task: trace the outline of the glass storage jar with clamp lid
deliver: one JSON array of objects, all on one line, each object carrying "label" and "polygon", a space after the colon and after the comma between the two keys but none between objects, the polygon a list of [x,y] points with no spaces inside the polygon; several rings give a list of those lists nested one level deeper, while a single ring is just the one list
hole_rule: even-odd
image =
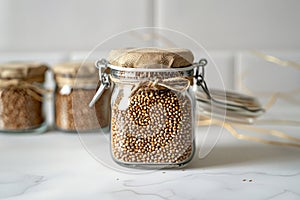
[{"label": "glass storage jar with clamp lid", "polygon": [[139,49],[119,49],[111,51],[108,60],[103,59],[96,62],[102,82],[100,87],[90,104],[91,107],[96,103],[98,98],[109,88],[113,88],[111,103],[111,119],[110,128],[111,134],[110,138],[111,154],[114,161],[123,166],[143,168],[167,168],[183,166],[190,162],[194,154],[195,150],[194,131],[195,133],[195,102],[194,93],[192,88],[195,75],[197,79],[201,76],[200,68],[206,66],[206,59],[198,63],[193,63],[194,58],[192,52],[186,49],[137,48]]}]

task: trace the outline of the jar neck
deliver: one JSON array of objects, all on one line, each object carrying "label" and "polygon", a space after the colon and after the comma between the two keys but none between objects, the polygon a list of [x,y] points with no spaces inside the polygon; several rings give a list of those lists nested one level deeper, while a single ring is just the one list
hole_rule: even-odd
[{"label": "jar neck", "polygon": [[192,79],[194,75],[194,70],[192,69],[185,71],[177,71],[176,69],[162,72],[156,71],[123,71],[111,69],[110,74],[110,75],[113,79],[117,79],[121,81],[130,81],[134,82],[145,81],[151,81],[159,79],[160,80],[166,79],[180,77],[178,78],[183,78]]},{"label": "jar neck", "polygon": [[96,76],[78,76],[76,77],[67,75],[56,74],[55,77],[55,79],[57,86],[62,87],[66,85],[75,88],[83,88],[87,87],[90,88],[94,87],[93,88],[97,87],[98,79],[98,77]]}]

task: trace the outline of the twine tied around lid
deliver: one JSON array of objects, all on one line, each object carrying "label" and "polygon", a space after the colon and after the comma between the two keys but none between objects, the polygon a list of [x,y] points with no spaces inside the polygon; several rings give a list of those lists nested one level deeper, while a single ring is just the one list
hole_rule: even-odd
[{"label": "twine tied around lid", "polygon": [[27,94],[31,96],[38,101],[42,102],[43,100],[43,95],[48,94],[53,92],[52,90],[46,89],[43,88],[36,84],[34,83],[38,82],[42,82],[44,81],[44,77],[34,77],[32,78],[23,80],[21,79],[0,79],[0,88],[6,88],[11,87],[17,89],[23,89]]},{"label": "twine tied around lid", "polygon": [[[172,90],[170,91],[182,92],[186,90],[190,87],[190,81],[188,78],[184,77],[171,77],[173,78],[159,79],[153,80],[149,80],[139,81],[138,83],[134,84],[134,86],[129,97],[132,97],[137,92],[142,89],[152,89],[156,90],[167,89]],[[110,75],[110,78],[113,82],[118,83],[126,82],[128,81],[123,81],[117,78],[115,78]]]}]

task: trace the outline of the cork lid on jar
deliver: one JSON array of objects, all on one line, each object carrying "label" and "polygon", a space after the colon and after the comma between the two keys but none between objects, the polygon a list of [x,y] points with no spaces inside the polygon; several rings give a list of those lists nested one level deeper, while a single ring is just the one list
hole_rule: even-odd
[{"label": "cork lid on jar", "polygon": [[190,66],[193,62],[194,58],[193,54],[190,50],[181,48],[153,48],[150,47],[146,48],[136,48],[120,49],[112,50],[109,54],[109,59],[110,64],[117,66],[128,68],[174,68],[185,67]]},{"label": "cork lid on jar", "polygon": [[12,62],[10,63],[0,64],[0,79],[19,79],[31,82],[44,82],[45,78],[45,73],[48,69],[47,65],[41,63],[23,62]]}]

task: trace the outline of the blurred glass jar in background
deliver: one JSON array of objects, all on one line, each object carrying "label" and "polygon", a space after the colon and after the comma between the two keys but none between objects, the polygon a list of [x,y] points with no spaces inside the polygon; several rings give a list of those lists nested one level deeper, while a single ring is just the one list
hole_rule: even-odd
[{"label": "blurred glass jar in background", "polygon": [[74,132],[78,131],[89,132],[107,126],[109,122],[109,110],[110,94],[108,95],[104,94],[100,100],[96,104],[96,110],[89,108],[88,104],[93,97],[98,86],[98,79],[99,81],[98,73],[93,63],[82,63],[78,61],[72,61],[74,62],[69,62],[57,64],[53,68],[56,83],[55,96],[55,125],[57,129],[67,132]]},{"label": "blurred glass jar in background", "polygon": [[0,64],[0,131],[3,132],[14,133],[35,132],[39,133],[44,132],[47,128],[45,117],[43,110],[44,102],[44,95],[49,92],[44,88],[45,74],[48,68],[46,65],[40,63],[18,62],[12,63]]}]

